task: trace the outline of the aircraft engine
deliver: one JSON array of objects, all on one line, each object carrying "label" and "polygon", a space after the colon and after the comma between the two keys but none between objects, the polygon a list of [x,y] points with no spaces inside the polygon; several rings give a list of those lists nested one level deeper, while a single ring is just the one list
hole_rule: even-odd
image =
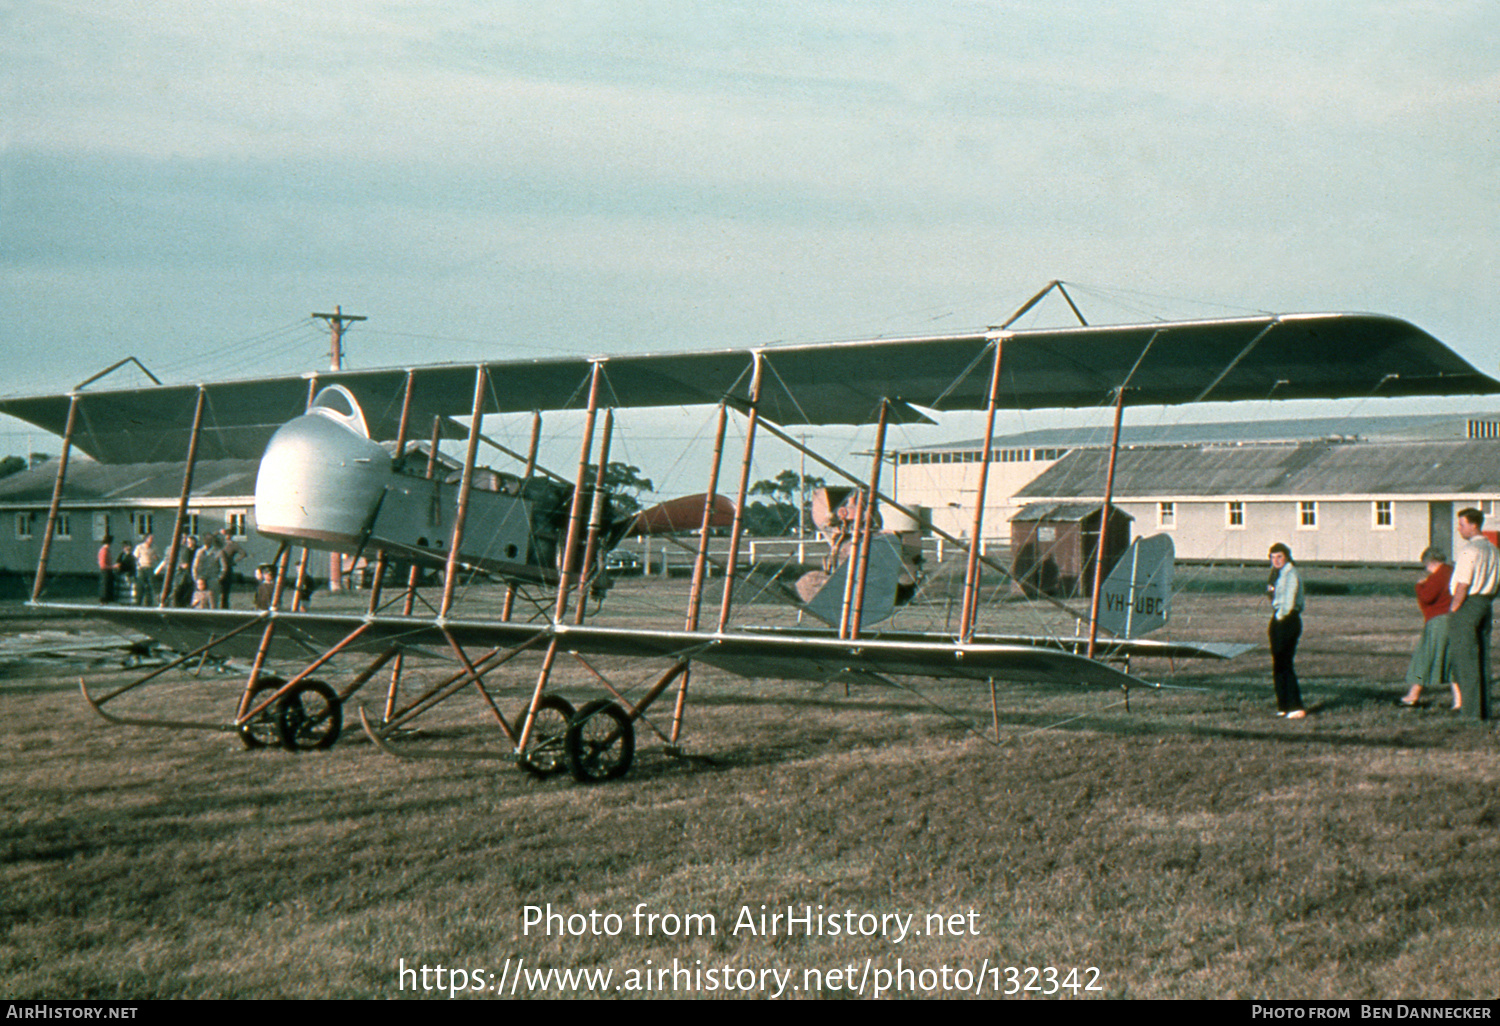
[{"label": "aircraft engine", "polygon": [[334,384],[319,391],[307,413],[288,422],[274,433],[261,459],[256,484],[256,522],[259,533],[317,548],[336,550],[358,549],[369,531],[392,473],[392,459],[383,446],[371,440],[363,412],[351,392]]}]

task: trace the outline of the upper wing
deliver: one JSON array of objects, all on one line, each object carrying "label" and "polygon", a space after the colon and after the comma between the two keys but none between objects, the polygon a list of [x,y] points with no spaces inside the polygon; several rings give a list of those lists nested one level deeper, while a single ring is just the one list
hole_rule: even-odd
[{"label": "upper wing", "polygon": [[1480,373],[1436,339],[1401,319],[1369,314],[1309,314],[1080,328],[1011,330],[933,337],[781,346],[730,351],[437,365],[404,369],[345,371],[208,384],[93,391],[0,400],[0,411],[62,436],[74,394],[77,398],[73,444],[103,463],[183,460],[200,388],[205,400],[199,459],[258,458],[275,428],[304,411],[312,395],[325,384],[344,384],[359,398],[375,439],[394,439],[410,387],[411,435],[426,435],[433,417],[467,416],[472,410],[477,371],[484,368],[484,412],[525,412],[578,406],[595,363],[603,367],[602,405],[619,408],[748,403],[755,361],[762,359],[760,411],[782,424],[864,423],[873,419],[881,401],[890,399],[892,420],[926,419],[920,410],[982,410],[987,404],[993,353],[1001,350],[1001,408],[1094,407],[1127,382],[1132,405],[1209,401],[1500,393],[1500,383]]},{"label": "upper wing", "polygon": [[141,632],[180,652],[189,652],[216,640],[215,655],[250,658],[263,637],[263,626],[274,625],[269,653],[272,658],[305,659],[322,653],[359,633],[345,650],[377,653],[395,646],[433,651],[447,650],[450,638],[462,646],[537,648],[555,639],[563,650],[589,654],[696,661],[747,677],[825,681],[874,681],[890,674],[967,680],[1124,686],[1143,682],[1106,665],[1060,649],[996,642],[959,643],[936,635],[853,641],[794,634],[715,633],[496,622],[328,614],[56,605],[48,608],[68,609]]}]

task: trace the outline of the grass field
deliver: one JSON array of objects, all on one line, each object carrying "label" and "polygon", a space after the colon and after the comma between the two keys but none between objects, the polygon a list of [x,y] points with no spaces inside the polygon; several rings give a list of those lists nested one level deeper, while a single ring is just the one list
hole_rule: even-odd
[{"label": "grass field", "polygon": [[[1029,984],[1068,998],[1492,998],[1500,989],[1500,753],[1493,729],[1449,714],[1442,700],[1415,712],[1393,706],[1418,625],[1414,602],[1394,587],[1385,594],[1314,594],[1298,663],[1313,716],[1299,724],[1274,718],[1265,649],[1222,664],[1135,665],[1135,674],[1186,689],[1131,694],[1027,686],[1002,689],[996,745],[987,688],[917,682],[924,693],[733,680],[705,670],[694,677],[686,759],[670,757],[647,728],[631,775],[600,787],[531,779],[503,761],[395,760],[378,753],[354,727],[327,753],[244,752],[230,734],[105,727],[77,697],[78,668],[12,665],[0,682],[5,729],[0,837],[0,993],[7,997],[368,997],[461,996],[590,994],[589,986],[521,975],[551,969],[609,971],[608,995],[665,990],[683,996],[845,996],[880,983],[905,996],[992,995]],[[1264,604],[1257,597],[1210,589],[1180,598],[1173,630],[1181,636],[1263,642]],[[412,750],[505,748],[476,701],[453,701],[404,744]],[[141,690],[161,715],[225,718],[234,703],[231,679],[172,678]],[[810,907],[821,932],[758,929],[765,913]],[[94,690],[132,679],[112,667],[84,669]],[[521,705],[530,668],[514,666],[506,709]],[[588,696],[576,667],[561,690]]]}]

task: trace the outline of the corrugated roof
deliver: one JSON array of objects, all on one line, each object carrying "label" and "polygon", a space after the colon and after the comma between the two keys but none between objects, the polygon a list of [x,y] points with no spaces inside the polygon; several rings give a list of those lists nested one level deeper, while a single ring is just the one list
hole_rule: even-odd
[{"label": "corrugated roof", "polygon": [[[161,500],[177,501],[181,496],[184,463],[104,464],[74,454],[70,460],[65,485],[64,504],[70,506],[136,505]],[[195,470],[191,498],[196,502],[212,499],[252,499],[259,460],[213,460],[199,462]],[[52,459],[29,469],[0,479],[0,506],[46,506],[50,503],[56,477],[58,460]]]},{"label": "corrugated roof", "polygon": [[[1410,495],[1469,496],[1500,491],[1500,443],[1490,441],[1414,443],[1308,443],[1288,445],[1141,447],[1120,450],[1115,473],[1114,492],[1116,500],[1136,496],[1224,497],[1338,495]],[[1016,497],[1067,499],[1103,495],[1107,465],[1107,450],[1075,450],[1018,492]]]},{"label": "corrugated roof", "polygon": [[[1131,425],[1128,413],[1121,431],[1121,445],[1162,445],[1282,443],[1328,440],[1353,441],[1442,441],[1467,439],[1469,421],[1500,422],[1500,411],[1480,411],[1465,413],[1353,416],[1199,422]],[[994,436],[993,448],[1036,447],[1049,448],[1108,447],[1111,431],[1109,424],[1102,424],[1039,429]],[[909,452],[979,451],[983,444],[983,437],[903,449]]]},{"label": "corrugated roof", "polygon": [[[1080,522],[1099,513],[1101,506],[1097,503],[1058,503],[1043,502],[1028,504],[1010,519],[1014,522],[1048,521],[1057,522]],[[1116,508],[1117,517],[1133,521],[1134,517]]]}]

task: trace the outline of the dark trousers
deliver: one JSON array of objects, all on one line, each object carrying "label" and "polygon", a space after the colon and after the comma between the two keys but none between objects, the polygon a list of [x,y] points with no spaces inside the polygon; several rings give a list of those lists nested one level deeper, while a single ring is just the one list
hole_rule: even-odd
[{"label": "dark trousers", "polygon": [[1490,661],[1490,648],[1493,610],[1493,596],[1470,595],[1449,617],[1450,647],[1464,713],[1482,720],[1489,719]]},{"label": "dark trousers", "polygon": [[1292,712],[1303,708],[1298,680],[1294,668],[1294,659],[1297,645],[1302,629],[1300,614],[1294,612],[1284,619],[1271,618],[1268,631],[1273,664],[1273,679],[1278,711],[1283,712]]}]

